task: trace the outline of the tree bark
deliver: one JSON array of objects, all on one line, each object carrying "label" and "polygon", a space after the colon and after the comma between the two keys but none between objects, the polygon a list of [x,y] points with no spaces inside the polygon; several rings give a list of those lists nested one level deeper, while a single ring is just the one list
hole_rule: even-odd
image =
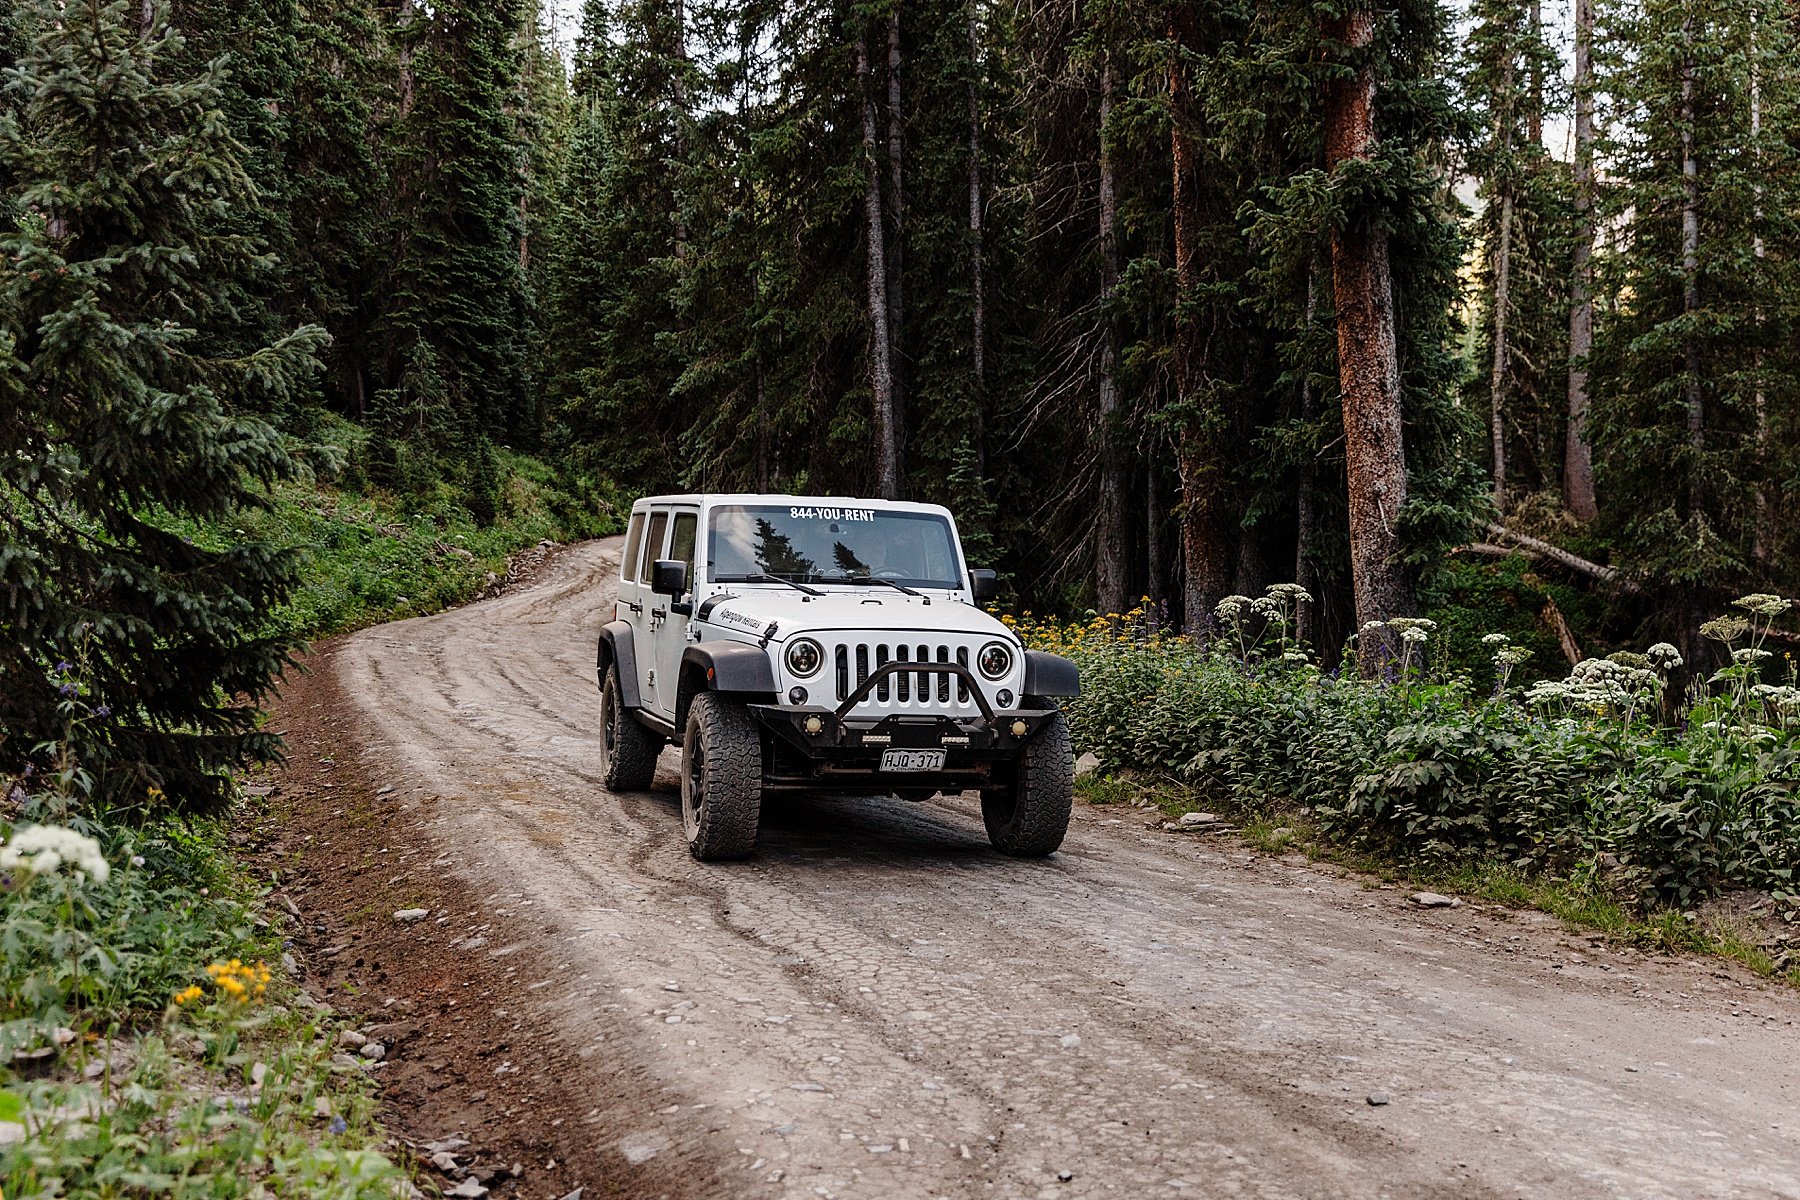
[{"label": "tree bark", "polygon": [[[1694,144],[1695,124],[1695,71],[1692,55],[1691,17],[1682,24],[1684,51],[1681,75],[1682,221],[1683,314],[1690,320],[1682,341],[1687,427],[1690,445],[1698,451],[1704,442],[1705,414],[1701,384],[1698,342],[1692,330],[1692,321],[1699,309],[1698,253],[1700,243],[1697,163]],[[1697,470],[1691,476],[1689,503],[1691,509],[1699,504]]]},{"label": "tree bark", "polygon": [[[1188,301],[1201,279],[1196,257],[1202,215],[1200,167],[1188,128],[1193,106],[1182,61],[1177,56],[1171,63],[1169,76],[1173,118],[1171,135],[1175,274],[1180,301],[1175,327],[1175,379],[1177,399],[1185,413],[1177,454],[1183,502],[1181,537],[1185,570],[1184,629],[1195,634],[1212,622],[1215,607],[1228,590],[1233,563],[1224,484],[1225,462],[1215,431],[1209,429],[1200,412],[1206,402],[1203,382],[1208,348]],[[1191,29],[1179,22],[1190,19],[1186,7],[1179,6],[1170,33],[1178,48],[1191,45]]]},{"label": "tree bark", "polygon": [[1126,467],[1121,449],[1116,378],[1116,342],[1111,307],[1119,276],[1118,251],[1116,233],[1117,211],[1114,156],[1107,137],[1116,80],[1110,56],[1102,64],[1099,109],[1098,243],[1100,280],[1099,314],[1101,339],[1096,425],[1100,441],[1099,505],[1095,527],[1095,568],[1098,608],[1101,613],[1122,613],[1129,609],[1127,562]]},{"label": "tree bark", "polygon": [[[1770,432],[1766,389],[1763,374],[1764,362],[1761,338],[1765,312],[1759,303],[1754,316],[1757,335],[1753,364],[1755,379],[1753,402],[1756,474],[1754,494],[1754,523],[1751,552],[1753,561],[1766,564],[1769,554],[1771,508],[1765,484],[1769,471],[1768,448]],[[1764,217],[1761,171],[1762,100],[1760,64],[1757,58],[1757,36],[1753,18],[1750,35],[1750,123],[1753,163],[1758,181],[1754,186],[1752,254],[1756,265],[1755,284],[1760,289],[1763,279],[1762,265],[1767,253],[1762,230]]]},{"label": "tree bark", "polygon": [[891,221],[887,252],[887,267],[889,360],[892,383],[898,495],[904,496],[906,489],[905,456],[906,429],[903,274],[906,210],[903,186],[903,112],[902,105],[900,0],[893,0],[887,22],[887,148]]},{"label": "tree bark", "polygon": [[980,46],[978,12],[975,0],[971,0],[967,13],[967,33],[970,67],[967,98],[969,127],[968,202],[971,278],[971,355],[974,452],[977,472],[985,476],[986,338],[986,298],[983,196],[981,166]]},{"label": "tree bark", "polygon": [[[1296,604],[1296,636],[1302,643],[1313,643],[1317,634],[1317,608],[1319,592],[1317,562],[1318,521],[1315,491],[1317,486],[1317,451],[1313,448],[1300,463],[1296,480],[1297,502],[1296,525],[1295,583],[1314,598]],[[1318,414],[1318,402],[1309,372],[1303,375],[1300,402],[1302,424],[1310,429]],[[1305,328],[1309,333],[1316,320],[1318,271],[1315,263],[1308,268]]]},{"label": "tree bark", "polygon": [[[1514,210],[1514,190],[1510,143],[1511,129],[1502,105],[1500,96],[1496,96],[1492,135],[1499,177],[1499,226],[1494,268],[1495,278],[1492,317],[1492,357],[1490,385],[1492,474],[1492,494],[1495,511],[1503,513],[1507,480],[1504,404],[1508,374],[1507,326],[1510,301],[1510,283]],[[1513,85],[1513,65],[1510,48],[1501,83],[1502,96],[1510,97]]]},{"label": "tree bark", "polygon": [[900,440],[890,357],[891,347],[888,324],[887,268],[880,164],[877,152],[877,123],[874,101],[870,91],[868,41],[865,33],[858,38],[856,71],[862,103],[863,149],[868,174],[865,192],[865,229],[868,263],[868,301],[871,325],[871,378],[876,467],[876,491],[884,498],[895,499],[901,496]]},{"label": "tree bark", "polygon": [[1542,146],[1544,102],[1544,74],[1541,0],[1531,0],[1529,8],[1529,27],[1531,59],[1528,70],[1530,107],[1527,117],[1527,135],[1530,143],[1534,149]]},{"label": "tree bark", "polygon": [[[1388,237],[1368,213],[1352,213],[1332,234],[1333,281],[1347,466],[1352,579],[1357,627],[1416,611],[1413,581],[1403,561],[1396,523],[1407,496],[1399,367]],[[1337,44],[1354,74],[1331,81],[1325,99],[1324,126],[1327,170],[1335,176],[1345,164],[1371,158],[1375,145],[1375,78],[1369,58],[1374,36],[1374,12],[1359,6],[1327,24],[1326,36]],[[1359,637],[1359,662],[1364,674],[1375,674],[1398,650],[1393,638]]]},{"label": "tree bark", "polygon": [[1589,409],[1587,358],[1591,350],[1593,313],[1591,256],[1594,237],[1594,106],[1592,56],[1594,0],[1575,0],[1575,154],[1574,169],[1576,225],[1571,286],[1569,370],[1568,375],[1568,420],[1565,438],[1563,489],[1565,507],[1581,522],[1593,521],[1597,514],[1591,445],[1587,428]]}]

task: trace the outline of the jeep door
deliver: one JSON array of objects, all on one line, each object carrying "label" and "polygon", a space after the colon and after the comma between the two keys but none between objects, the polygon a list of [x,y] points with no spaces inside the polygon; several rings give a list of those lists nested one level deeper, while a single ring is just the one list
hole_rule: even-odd
[{"label": "jeep door", "polygon": [[675,610],[675,603],[691,604],[696,582],[696,550],[699,512],[697,508],[679,507],[672,510],[669,536],[665,551],[660,557],[686,563],[689,591],[681,597],[654,596],[653,600],[660,611],[660,627],[656,635],[655,665],[658,678],[655,706],[657,712],[672,723],[675,717],[681,660],[688,643],[689,615]]},{"label": "jeep door", "polygon": [[661,636],[659,611],[666,606],[666,599],[653,593],[650,586],[654,561],[662,557],[667,540],[670,509],[666,505],[645,509],[646,524],[641,549],[631,573],[630,591],[635,603],[629,611],[628,619],[632,627],[640,698],[643,708],[653,712],[662,711],[656,699],[658,640]]}]

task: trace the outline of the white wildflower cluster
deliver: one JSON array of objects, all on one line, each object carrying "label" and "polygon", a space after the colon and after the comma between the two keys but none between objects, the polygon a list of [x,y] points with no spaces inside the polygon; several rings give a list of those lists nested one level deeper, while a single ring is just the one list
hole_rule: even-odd
[{"label": "white wildflower cluster", "polygon": [[16,831],[8,844],[0,847],[0,871],[29,873],[34,876],[50,876],[66,865],[71,867],[78,882],[90,875],[97,882],[106,882],[111,871],[96,840],[60,826],[38,825]]},{"label": "white wildflower cluster", "polygon": [[1482,639],[1482,644],[1491,647],[1496,647],[1508,645],[1511,639],[1505,634],[1496,632],[1485,635]]},{"label": "white wildflower cluster", "polygon": [[1646,652],[1646,657],[1654,668],[1664,672],[1673,671],[1684,665],[1684,660],[1675,646],[1665,642],[1660,642],[1651,646]]},{"label": "white wildflower cluster", "polygon": [[1386,627],[1386,622],[1378,620],[1371,620],[1362,626],[1361,632],[1368,633],[1382,629]]},{"label": "white wildflower cluster", "polygon": [[1786,725],[1800,719],[1800,688],[1782,685],[1757,684],[1750,689],[1752,695],[1769,706],[1781,724]]},{"label": "white wildflower cluster", "polygon": [[1771,619],[1781,615],[1793,607],[1794,602],[1772,594],[1759,593],[1744,596],[1734,601],[1733,606],[1757,616]]},{"label": "white wildflower cluster", "polygon": [[1251,609],[1254,614],[1268,620],[1282,620],[1286,614],[1286,606],[1275,597],[1266,595],[1251,601]]},{"label": "white wildflower cluster", "polygon": [[1388,620],[1387,627],[1399,633],[1403,641],[1412,644],[1421,644],[1428,641],[1436,626],[1436,622],[1423,618],[1396,617]]},{"label": "white wildflower cluster", "polygon": [[1750,623],[1745,618],[1733,615],[1715,618],[1700,625],[1700,633],[1706,638],[1728,644],[1735,641],[1750,629]]},{"label": "white wildflower cluster", "polygon": [[1504,668],[1517,666],[1530,659],[1530,651],[1523,647],[1508,645],[1499,649],[1493,660],[1496,665]]},{"label": "white wildflower cluster", "polygon": [[1748,666],[1773,657],[1773,652],[1757,648],[1739,648],[1732,651],[1733,662],[1738,665]]},{"label": "white wildflower cluster", "polygon": [[1267,592],[1270,596],[1284,599],[1291,603],[1312,602],[1313,596],[1297,583],[1279,583],[1268,586]]},{"label": "white wildflower cluster", "polygon": [[1223,598],[1215,607],[1215,615],[1223,622],[1234,622],[1240,619],[1252,606],[1254,602],[1249,597],[1235,594]]},{"label": "white wildflower cluster", "polygon": [[1290,663],[1302,664],[1310,662],[1308,655],[1304,651],[1297,649],[1289,649],[1282,654],[1283,660]]}]

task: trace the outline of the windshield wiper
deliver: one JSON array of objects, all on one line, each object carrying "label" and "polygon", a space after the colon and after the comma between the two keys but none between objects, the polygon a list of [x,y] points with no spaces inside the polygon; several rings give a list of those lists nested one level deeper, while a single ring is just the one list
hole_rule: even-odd
[{"label": "windshield wiper", "polygon": [[783,584],[801,591],[809,596],[819,596],[823,593],[791,579],[771,574],[763,573],[729,577],[718,582],[766,582]]},{"label": "windshield wiper", "polygon": [[924,594],[912,588],[889,579],[872,575],[865,576],[845,576],[843,582],[855,584],[877,584],[889,587],[911,596],[923,598],[929,603],[929,598],[924,597]]}]

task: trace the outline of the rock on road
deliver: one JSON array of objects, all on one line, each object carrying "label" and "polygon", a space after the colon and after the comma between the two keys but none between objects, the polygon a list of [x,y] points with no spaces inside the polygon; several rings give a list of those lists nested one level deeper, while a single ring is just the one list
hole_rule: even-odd
[{"label": "rock on road", "polygon": [[[398,820],[499,913],[526,908],[547,933],[516,948],[520,992],[535,986],[546,1038],[595,1051],[580,1061],[598,1076],[628,1063],[661,1088],[594,1128],[609,1162],[687,1164],[745,1197],[1327,1196],[1588,1197],[1800,1196],[1800,996],[1702,962],[1659,959],[1593,947],[1544,918],[1472,906],[1427,911],[1338,871],[1253,854],[1230,842],[1147,831],[1139,813],[1081,806],[1064,850],[1044,862],[1006,860],[989,850],[973,798],[772,799],[756,858],[743,864],[696,864],[684,850],[670,751],[656,791],[612,796],[598,786],[594,634],[612,610],[617,539],[572,548],[532,587],[459,610],[371,629],[344,639],[322,662],[358,707],[366,772],[398,785]],[[486,954],[475,928],[497,918],[469,916],[469,954]]]}]

